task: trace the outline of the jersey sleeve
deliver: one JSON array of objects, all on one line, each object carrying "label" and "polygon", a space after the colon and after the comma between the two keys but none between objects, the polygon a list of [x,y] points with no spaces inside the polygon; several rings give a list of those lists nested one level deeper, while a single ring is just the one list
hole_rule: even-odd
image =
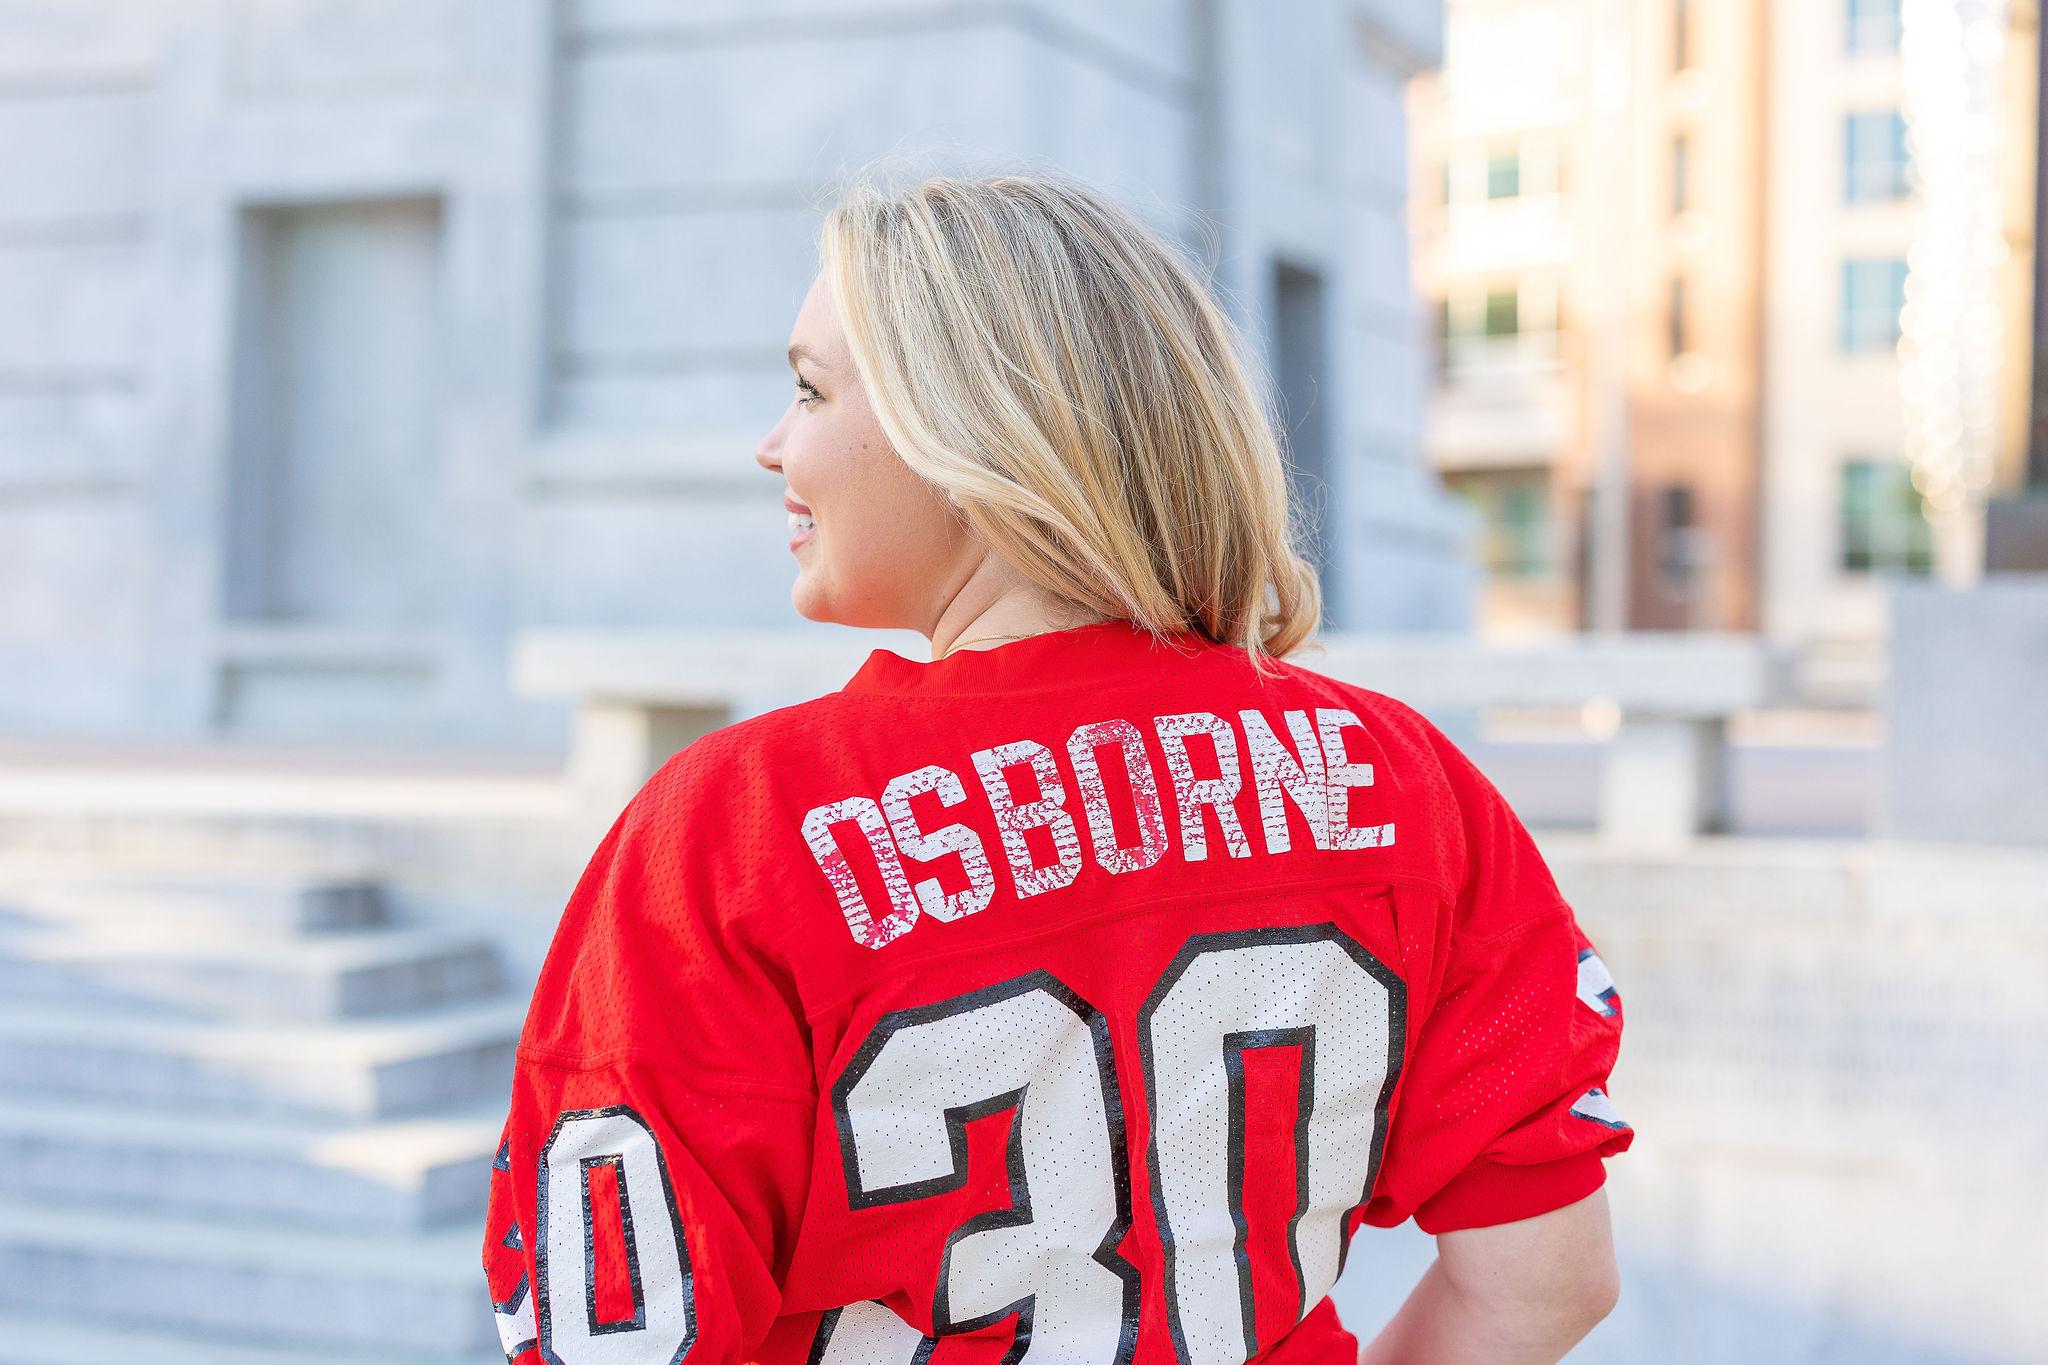
[{"label": "jersey sleeve", "polygon": [[510,1109],[492,1181],[483,1255],[503,1347],[515,1365],[539,1361],[717,1365],[749,1358],[776,1316],[809,1179],[815,1093],[807,1041],[788,983],[772,955],[753,944],[726,908],[747,898],[729,872],[701,866],[692,830],[713,813],[690,809],[689,783],[667,770],[629,808],[597,853],[565,912],[537,986],[517,1055]]},{"label": "jersey sleeve", "polygon": [[1434,1003],[1416,1031],[1392,1121],[1384,1171],[1366,1221],[1391,1226],[1411,1215],[1430,1234],[1531,1218],[1585,1198],[1604,1183],[1603,1158],[1626,1149],[1634,1135],[1607,1096],[1608,1075],[1616,1059],[1623,1020],[1619,995],[1558,890],[1530,836],[1489,781],[1446,741],[1436,737],[1464,822],[1462,885],[1450,921]]}]

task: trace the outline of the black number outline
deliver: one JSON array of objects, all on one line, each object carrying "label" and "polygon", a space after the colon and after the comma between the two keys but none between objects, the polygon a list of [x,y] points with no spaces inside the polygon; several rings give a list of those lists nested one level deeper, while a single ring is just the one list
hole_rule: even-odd
[{"label": "black number outline", "polygon": [[[1170,1336],[1179,1365],[1194,1365],[1183,1330],[1175,1281],[1175,1246],[1165,1202],[1157,1124],[1157,1088],[1151,1021],[1193,961],[1209,953],[1242,948],[1332,941],[1388,991],[1389,1038],[1387,1072],[1375,1105],[1372,1149],[1361,1197],[1339,1220],[1338,1270],[1341,1275],[1348,1253],[1351,1217],[1369,1201],[1378,1178],[1388,1136],[1391,1099],[1401,1073],[1406,1043],[1405,982],[1370,951],[1333,922],[1193,934],[1173,957],[1137,1012],[1137,1035],[1148,1122],[1147,1169],[1162,1264],[1162,1287]],[[1248,1356],[1257,1355],[1256,1322],[1242,1202],[1245,1136],[1242,1100],[1242,1054],[1247,1047],[1283,1045],[1278,1041],[1248,1041],[1304,1033],[1301,1087],[1305,1101],[1295,1119],[1297,1210],[1288,1225],[1288,1250],[1296,1279],[1298,1299],[1305,1297],[1304,1279],[1296,1228],[1306,1209],[1309,1154],[1307,1147],[1308,1121],[1312,1111],[1314,1024],[1304,1026],[1224,1035],[1226,1069],[1233,1065],[1232,1039],[1248,1040],[1234,1049],[1228,1156],[1232,1187],[1228,1197],[1235,1226],[1239,1298]],[[1298,1304],[1303,1314],[1314,1305]]]},{"label": "black number outline", "polygon": [[[492,1300],[495,1317],[516,1319],[522,1305],[528,1298],[531,1286],[529,1275],[523,1270],[508,1299],[502,1301]],[[524,1247],[520,1228],[515,1216],[500,1243],[501,1248],[523,1251]],[[502,1140],[491,1164],[492,1171],[510,1174],[509,1142],[508,1138]],[[535,1345],[536,1337],[529,1336],[504,1350],[509,1365],[517,1356]],[[501,1347],[504,1333],[501,1328]]]},{"label": "black number outline", "polygon": [[[552,1347],[552,1301],[549,1286],[549,1221],[548,1204],[552,1150],[569,1122],[622,1116],[643,1130],[648,1137],[674,1232],[686,1318],[684,1337],[667,1365],[682,1365],[699,1335],[691,1256],[661,1144],[650,1125],[628,1104],[561,1112],[540,1151],[536,1171],[536,1211],[535,1267],[536,1347],[548,1365],[570,1365]],[[588,1158],[579,1158],[580,1194],[583,1201],[586,1309],[595,1327],[594,1267],[588,1264],[595,1251],[588,1196]],[[645,1318],[637,1276],[637,1260],[631,1260],[637,1317]],[[630,1218],[622,1165],[619,1182],[622,1220]],[[626,1330],[616,1324],[607,1324],[606,1331]]]},{"label": "black number outline", "polygon": [[1300,1048],[1296,1114],[1292,1137],[1295,1150],[1296,1200],[1287,1224],[1287,1245],[1294,1276],[1298,1304],[1305,1295],[1305,1277],[1298,1251],[1297,1228],[1309,1205],[1308,1121],[1313,1109],[1316,1030],[1312,1025],[1225,1033],[1223,1043],[1227,1079],[1230,1140],[1228,1150],[1229,1205],[1235,1231],[1233,1253],[1238,1269],[1239,1298],[1244,1335],[1251,1354],[1256,1355],[1257,1326],[1248,1243],[1250,1226],[1244,1208],[1248,1114],[1245,1069],[1245,1053],[1272,1047]]},{"label": "black number outline", "polygon": [[[493,1300],[493,1310],[498,1317],[516,1319],[522,1305],[528,1297],[530,1289],[530,1278],[523,1270],[509,1297],[502,1301]],[[524,1250],[519,1225],[514,1220],[499,1244],[503,1249]],[[509,1361],[534,1344],[535,1338],[529,1337],[505,1352]]]},{"label": "black number outline", "polygon": [[[830,1090],[850,1210],[912,1202],[963,1188],[968,1178],[967,1122],[1021,1106],[1029,1084],[974,1103],[944,1111],[953,1170],[945,1175],[871,1191],[862,1182],[848,1100],[895,1034],[903,1028],[927,1024],[1042,990],[1070,1010],[1088,1026],[1100,1076],[1117,1216],[1090,1257],[1123,1282],[1121,1335],[1112,1365],[1128,1365],[1135,1353],[1140,1313],[1141,1280],[1136,1267],[1117,1252],[1133,1223],[1133,1196],[1126,1122],[1107,1017],[1047,970],[1039,969],[990,986],[926,1005],[889,1012],[878,1019]],[[985,1230],[1028,1225],[1032,1221],[1028,1181],[1023,1161],[1021,1126],[1013,1116],[1006,1156],[1011,1207],[979,1214],[954,1229],[945,1244],[932,1303],[935,1339],[990,1327],[1013,1314],[1018,1318],[1014,1341],[999,1365],[1017,1365],[1029,1350],[1036,1296],[1034,1292],[979,1318],[955,1323],[949,1310],[950,1267],[954,1246],[966,1237]]]}]

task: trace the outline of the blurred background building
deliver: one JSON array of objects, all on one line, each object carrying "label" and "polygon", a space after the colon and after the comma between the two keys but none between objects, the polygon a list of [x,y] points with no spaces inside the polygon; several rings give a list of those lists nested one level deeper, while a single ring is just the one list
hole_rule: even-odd
[{"label": "blurred background building", "polygon": [[[1933,465],[1915,468],[1901,323],[1939,303],[1945,261],[1959,251],[1923,188],[1926,164],[1966,173],[1966,139],[1990,140],[1990,181],[1941,191],[1992,201],[1999,259],[1983,285],[1997,312],[1975,326],[1995,333],[1983,364],[1997,413],[1988,453],[1989,492],[2010,494],[2028,481],[2038,49],[2032,7],[1956,7],[1979,56],[1970,77],[1995,126],[1960,134],[1934,94],[1915,125],[1909,77],[1913,51],[1899,0],[1451,0],[1444,67],[1415,84],[1414,214],[1419,286],[1438,313],[1439,371],[1427,445],[1432,462],[1482,516],[1486,627],[1509,632],[1582,629],[1759,630],[1790,652],[1799,694],[1812,701],[1871,695],[1884,632],[1883,581],[1933,572],[1937,550],[1923,495]],[[1963,543],[1953,578],[1981,572],[1982,546]],[[1939,7],[1928,6],[1921,45],[1941,45]]]},{"label": "blurred background building", "polygon": [[212,0],[8,0],[0,10],[0,724],[46,732],[559,745],[561,715],[520,707],[505,690],[508,640],[528,625],[791,626],[778,481],[751,465],[752,447],[787,402],[786,333],[814,267],[814,230],[838,180],[879,159],[922,169],[1038,164],[1104,183],[1206,261],[1279,375],[1336,620],[1368,628],[1458,627],[1466,618],[1465,524],[1417,459],[1422,351],[1411,320],[1404,241],[1404,81],[1437,58],[1438,12],[1430,0],[1308,4],[1281,25],[1241,2],[688,4],[673,0]]}]

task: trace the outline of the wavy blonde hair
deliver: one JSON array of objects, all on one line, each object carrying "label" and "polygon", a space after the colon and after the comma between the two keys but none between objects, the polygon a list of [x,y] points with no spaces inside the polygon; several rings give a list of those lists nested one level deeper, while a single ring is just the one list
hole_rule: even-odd
[{"label": "wavy blonde hair", "polygon": [[1245,358],[1241,338],[1188,263],[1106,194],[1066,178],[1016,174],[974,178],[932,178],[893,194],[868,181],[854,187],[826,217],[821,240],[822,272],[881,426],[906,464],[951,500],[972,530],[1029,580],[1058,598],[1161,634],[1189,630],[1263,656],[1284,656],[1313,633],[1321,605],[1316,576],[1291,539],[1285,472],[1262,379]]}]

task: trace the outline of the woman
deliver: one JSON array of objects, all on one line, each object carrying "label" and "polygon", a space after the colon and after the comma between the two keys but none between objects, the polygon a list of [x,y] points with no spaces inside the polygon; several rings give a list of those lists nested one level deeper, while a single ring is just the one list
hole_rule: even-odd
[{"label": "woman", "polygon": [[1364,1361],[1553,1362],[1609,1309],[1616,1291],[1600,1164],[1631,1138],[1602,1090],[1620,1037],[1619,1002],[1526,835],[1485,779],[1428,724],[1390,700],[1280,662],[1315,626],[1315,579],[1289,545],[1281,456],[1231,328],[1181,259],[1101,194],[1063,180],[935,179],[897,196],[860,189],[826,219],[821,269],[791,336],[796,395],[756,458],[786,479],[798,610],[811,619],[922,631],[933,663],[877,651],[841,693],[722,730],[679,754],[637,797],[601,847],[564,916],[526,1024],[485,1251],[507,1349],[561,1363],[861,1365],[1351,1361],[1358,1349],[1326,1298],[1354,1229],[1414,1219],[1440,1239],[1438,1260]]}]

